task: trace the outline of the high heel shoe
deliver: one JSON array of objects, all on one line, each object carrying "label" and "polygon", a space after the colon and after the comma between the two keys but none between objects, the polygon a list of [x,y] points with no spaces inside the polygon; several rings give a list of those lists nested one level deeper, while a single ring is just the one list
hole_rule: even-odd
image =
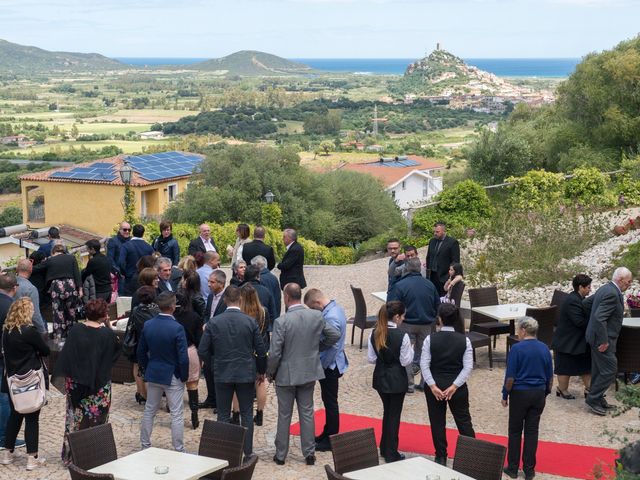
[{"label": "high heel shoe", "polygon": [[556,395],[557,397],[561,397],[564,399],[575,399],[576,397],[570,393],[568,393],[566,394],[561,391],[559,387],[557,387],[556,390]]},{"label": "high heel shoe", "polygon": [[137,403],[141,405],[146,403],[146,398],[141,395],[140,393],[136,392],[135,395],[135,399]]}]

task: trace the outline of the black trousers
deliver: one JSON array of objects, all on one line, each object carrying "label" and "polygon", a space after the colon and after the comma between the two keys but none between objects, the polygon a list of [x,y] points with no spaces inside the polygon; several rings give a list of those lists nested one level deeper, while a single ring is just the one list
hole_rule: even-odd
[{"label": "black trousers", "polygon": [[522,451],[522,468],[525,474],[534,473],[536,462],[536,453],[537,449],[540,418],[545,407],[546,395],[544,390],[512,390],[509,395],[508,448],[507,456],[509,469],[517,470],[520,464],[522,435],[524,429],[524,445]]},{"label": "black trousers", "polygon": [[328,441],[329,436],[339,433],[339,409],[338,400],[339,378],[342,377],[337,368],[324,370],[325,378],[319,381],[321,389],[321,395],[325,410],[325,424],[319,440],[324,440]]},{"label": "black trousers", "polygon": [[5,437],[5,448],[11,451],[14,449],[17,436],[21,428],[24,418],[25,422],[25,438],[27,453],[32,454],[38,453],[39,428],[39,422],[40,410],[27,414],[22,414],[17,412],[9,394],[10,414],[7,423]]},{"label": "black trousers", "polygon": [[444,285],[445,284],[440,281],[438,273],[436,271],[432,270],[430,274],[430,278],[429,278],[436,288],[438,292],[439,296],[444,296],[445,292],[444,289]]},{"label": "black trousers", "polygon": [[450,400],[437,400],[431,391],[429,387],[425,385],[425,393],[431,427],[432,438],[435,448],[435,453],[436,457],[447,457],[446,423],[446,412],[448,404],[459,432],[462,435],[475,438],[475,434],[469,409],[469,392],[466,384],[465,384],[457,390]]},{"label": "black trousers", "polygon": [[380,454],[387,460],[397,460],[399,457],[398,447],[399,437],[399,429],[404,399],[406,392],[400,393],[386,393],[378,392],[383,404],[382,434],[380,442]]},{"label": "black trousers", "polygon": [[253,440],[253,402],[255,391],[255,386],[254,382],[248,383],[224,383],[216,382],[215,385],[218,413],[218,421],[229,423],[231,418],[231,411],[233,394],[236,393],[239,405],[241,425],[247,429],[244,445],[244,454],[248,455],[252,454]]},{"label": "black trousers", "polygon": [[203,371],[207,389],[207,396],[205,402],[213,403],[215,409],[216,407],[217,409],[216,393],[213,370],[212,364],[204,363],[203,367]]}]

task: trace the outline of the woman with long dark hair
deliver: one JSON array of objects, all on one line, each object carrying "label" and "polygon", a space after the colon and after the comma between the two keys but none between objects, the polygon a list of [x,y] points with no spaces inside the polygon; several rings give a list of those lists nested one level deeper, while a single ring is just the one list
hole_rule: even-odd
[{"label": "woman with long dark hair", "polygon": [[66,409],[65,434],[62,450],[62,461],[67,465],[72,461],[67,438],[68,433],[104,424],[108,421],[111,399],[111,375],[112,367],[120,354],[120,345],[116,335],[110,327],[107,304],[104,299],[96,299],[88,302],[86,308],[87,322],[75,324],[72,328],[56,363],[54,377],[63,378],[66,394]]},{"label": "woman with long dark hair", "polygon": [[452,263],[449,268],[448,274],[448,278],[444,285],[445,295],[440,298],[442,303],[455,303],[454,299],[458,296],[456,293],[463,294],[456,290],[464,286],[463,266],[459,263]]},{"label": "woman with long dark hair", "polygon": [[237,227],[235,232],[237,238],[234,246],[232,248],[229,244],[227,247],[227,253],[232,263],[243,259],[242,253],[244,245],[250,241],[250,226],[244,223],[240,223]]},{"label": "woman with long dark hair", "polygon": [[403,322],[405,315],[405,307],[403,303],[398,301],[389,301],[379,310],[377,323],[368,340],[368,351],[367,356],[369,363],[375,364],[373,375],[373,388],[378,392],[383,404],[382,436],[380,442],[380,453],[387,463],[405,459],[404,455],[398,452],[398,434],[404,399],[408,386],[408,379],[405,367],[413,361],[414,352],[410,342],[409,336],[398,328]]}]

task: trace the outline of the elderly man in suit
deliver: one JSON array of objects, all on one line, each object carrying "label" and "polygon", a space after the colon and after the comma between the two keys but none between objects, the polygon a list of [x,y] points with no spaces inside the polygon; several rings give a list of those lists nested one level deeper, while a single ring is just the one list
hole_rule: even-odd
[{"label": "elderly man in suit", "polygon": [[223,294],[227,307],[225,311],[207,323],[198,350],[200,358],[213,366],[218,410],[218,421],[229,423],[231,419],[231,409],[233,394],[237,395],[240,411],[241,425],[247,429],[244,446],[245,458],[253,455],[253,405],[256,377],[258,382],[263,382],[266,365],[266,350],[256,320],[240,311],[240,289],[234,286],[228,286]]},{"label": "elderly man in suit", "polygon": [[295,230],[291,229],[285,229],[283,233],[283,241],[286,247],[286,252],[281,261],[276,267],[281,271],[280,278],[280,283],[282,290],[289,283],[295,283],[299,285],[302,290],[306,287],[306,282],[303,271],[304,259],[304,249],[297,241],[297,234]]},{"label": "elderly man in suit", "polygon": [[275,320],[268,359],[267,374],[270,379],[275,379],[278,402],[278,421],[275,442],[276,452],[272,460],[279,465],[284,465],[289,447],[289,433],[294,399],[297,403],[301,432],[301,449],[307,465],[315,465],[315,445],[314,404],[313,399],[315,382],[325,378],[319,352],[337,343],[340,338],[340,332],[327,324],[320,311],[308,309],[301,303],[301,287],[294,282],[284,286],[284,301],[287,312]]},{"label": "elderly man in suit", "polygon": [[592,365],[592,372],[591,387],[585,401],[587,405],[594,414],[602,416],[606,415],[606,410],[613,407],[605,400],[604,395],[608,388],[615,379],[617,371],[616,344],[621,329],[624,312],[624,298],[623,294],[629,287],[632,281],[632,274],[626,267],[620,267],[615,270],[611,281],[599,288],[596,293],[584,301],[586,310],[590,310],[589,322],[586,331],[585,338],[591,349]]},{"label": "elderly man in suit", "polygon": [[119,252],[119,258],[118,263],[121,274],[125,276],[125,287],[124,294],[129,295],[133,294],[137,287],[134,280],[137,272],[137,263],[140,258],[147,255],[154,255],[154,249],[144,239],[145,227],[140,224],[135,224],[132,230],[133,237],[121,246]]},{"label": "elderly man in suit", "polygon": [[211,229],[209,225],[205,224],[200,224],[199,230],[200,236],[190,241],[188,248],[188,254],[193,256],[197,252],[202,252],[203,254],[209,251],[217,252],[216,245],[214,240],[211,236]]},{"label": "elderly man in suit", "polygon": [[160,257],[155,261],[155,266],[158,276],[158,282],[157,293],[159,294],[166,291],[175,293],[177,291],[179,284],[179,278],[177,282],[172,278],[172,261],[167,257]]},{"label": "elderly man in suit", "polygon": [[265,229],[261,226],[255,227],[253,236],[254,240],[245,244],[242,251],[242,257],[248,265],[251,263],[253,258],[260,255],[266,259],[265,267],[269,270],[273,269],[275,265],[275,257],[273,247],[264,243],[265,234]]},{"label": "elderly man in suit", "polygon": [[[250,264],[257,266],[260,270],[260,283],[266,287],[273,297],[275,306],[275,315],[273,318],[271,323],[281,314],[281,305],[282,293],[280,287],[278,278],[270,272],[267,267],[267,261],[265,257],[261,255],[257,255],[252,258]],[[271,331],[271,326],[270,324],[269,331]]]},{"label": "elderly man in suit", "polygon": [[434,236],[429,242],[426,260],[426,267],[430,274],[430,279],[436,287],[438,292],[441,297],[445,295],[444,286],[447,279],[450,265],[454,263],[460,263],[460,249],[458,241],[454,238],[446,235],[446,227],[444,223],[439,222],[434,225]]}]

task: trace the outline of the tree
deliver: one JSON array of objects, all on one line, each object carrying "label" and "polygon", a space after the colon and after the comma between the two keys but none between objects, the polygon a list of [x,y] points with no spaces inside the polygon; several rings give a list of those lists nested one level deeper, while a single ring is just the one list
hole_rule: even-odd
[{"label": "tree", "polygon": [[8,226],[17,225],[22,223],[23,217],[21,208],[16,206],[7,206],[0,214],[0,227],[4,228]]},{"label": "tree", "polygon": [[330,151],[331,150],[335,147],[333,142],[329,140],[323,140],[320,144],[320,148],[324,153],[325,156],[328,156]]},{"label": "tree", "polygon": [[76,139],[78,137],[79,133],[79,131],[77,125],[74,123],[72,126],[71,131],[70,133],[72,138]]}]

